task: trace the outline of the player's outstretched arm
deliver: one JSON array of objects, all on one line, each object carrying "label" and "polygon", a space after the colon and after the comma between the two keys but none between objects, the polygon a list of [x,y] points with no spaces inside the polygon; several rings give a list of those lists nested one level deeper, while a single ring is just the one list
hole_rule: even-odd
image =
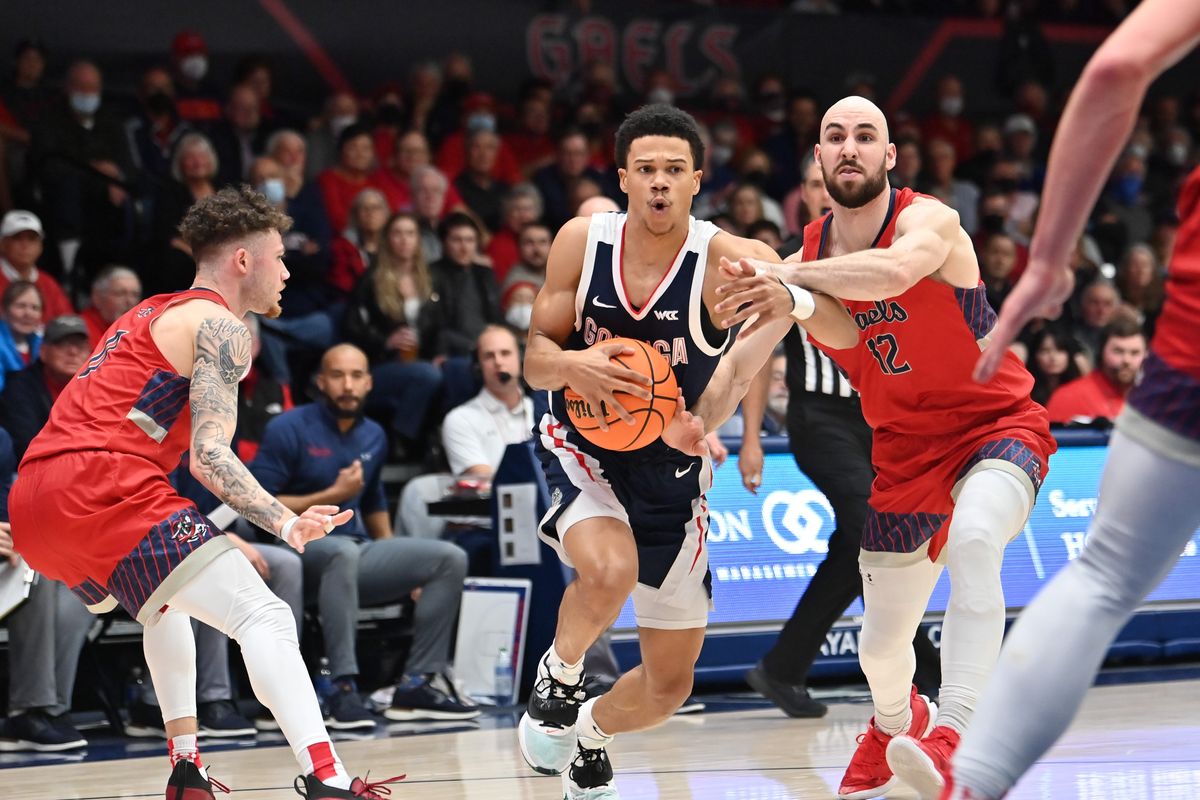
[{"label": "player's outstretched arm", "polygon": [[[568,386],[584,398],[593,408],[609,407],[626,423],[633,424],[633,418],[613,396],[619,390],[644,399],[650,399],[649,378],[611,361],[611,355],[633,355],[633,349],[616,344],[575,351],[564,350],[562,346],[572,331],[576,318],[576,296],[581,276],[590,219],[579,217],[568,221],[555,238],[548,259],[545,284],[534,301],[523,371],[526,380],[532,388],[555,390]],[[608,430],[604,419],[599,419],[601,429]]]},{"label": "player's outstretched arm", "polygon": [[253,523],[279,536],[301,551],[305,542],[318,538],[351,518],[353,511],[339,512],[335,506],[316,506],[297,516],[264,490],[231,449],[230,444],[236,427],[237,387],[250,365],[251,337],[244,324],[231,316],[212,316],[201,321],[196,334],[190,397],[192,436],[190,451],[192,474],[221,500]]},{"label": "player's outstretched arm", "polygon": [[1056,318],[1073,288],[1070,255],[1117,158],[1133,129],[1149,83],[1200,43],[1200,4],[1161,0],[1147,0],[1141,3],[1100,47],[1085,68],[1068,101],[1054,137],[1036,229],[1030,248],[1029,265],[1004,305],[986,351],[981,355],[975,377],[982,381],[993,376],[1010,344],[1027,322],[1036,317]]}]

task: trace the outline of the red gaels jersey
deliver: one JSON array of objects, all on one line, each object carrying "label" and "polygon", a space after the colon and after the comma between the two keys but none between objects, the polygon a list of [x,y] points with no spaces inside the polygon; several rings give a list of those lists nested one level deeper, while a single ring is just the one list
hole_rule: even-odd
[{"label": "red gaels jersey", "polygon": [[1166,300],[1157,322],[1153,347],[1154,352],[1173,368],[1200,381],[1200,345],[1197,338],[1197,325],[1200,320],[1200,167],[1196,167],[1188,177],[1179,194],[1177,207],[1180,224],[1169,266],[1166,287]]},{"label": "red gaels jersey", "polygon": [[179,375],[158,348],[151,335],[151,323],[170,307],[194,299],[206,299],[228,307],[218,293],[205,289],[192,289],[176,293],[159,295],[144,300],[112,324],[86,364],[68,384],[54,404],[48,422],[27,449],[22,464],[65,453],[88,451],[100,451],[140,456],[167,474],[179,464],[182,454],[190,447],[189,379]]},{"label": "red gaels jersey", "polygon": [[[957,288],[926,277],[900,295],[880,301],[843,301],[860,331],[858,346],[838,351],[813,340],[846,371],[854,388],[861,392],[863,412],[868,423],[879,432],[904,435],[943,435],[977,430],[993,421],[1035,409],[1041,411],[1043,429],[1045,412],[1030,399],[1033,378],[1013,353],[1007,353],[999,373],[983,386],[974,381],[971,374],[981,352],[980,343],[993,328],[997,315],[988,303],[982,282],[973,289]],[[928,197],[906,189],[892,189],[888,215],[873,247],[886,248],[894,241],[897,217],[916,197]],[[805,227],[803,261],[813,261],[823,256],[833,217],[828,214]]]}]

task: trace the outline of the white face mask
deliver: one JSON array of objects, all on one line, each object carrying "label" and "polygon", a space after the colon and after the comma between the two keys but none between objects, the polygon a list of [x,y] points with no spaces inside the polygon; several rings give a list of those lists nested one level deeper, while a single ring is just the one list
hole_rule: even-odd
[{"label": "white face mask", "polygon": [[277,206],[282,205],[286,199],[286,195],[285,186],[283,180],[279,178],[267,178],[258,186],[258,190],[263,194],[270,203]]},{"label": "white face mask", "polygon": [[522,331],[528,330],[531,322],[532,308],[532,304],[518,304],[510,307],[506,313],[506,321],[514,327]]},{"label": "white face mask", "polygon": [[786,418],[788,402],[788,397],[786,395],[771,397],[768,402],[768,408],[775,417],[780,418]]},{"label": "white face mask", "polygon": [[672,104],[674,100],[674,94],[669,88],[663,87],[656,87],[649,92],[647,96],[647,101],[652,104],[657,103]]},{"label": "white face mask", "polygon": [[963,99],[959,96],[949,96],[941,99],[940,104],[941,111],[946,115],[952,117],[956,117],[962,112],[963,106]]},{"label": "white face mask", "polygon": [[329,123],[331,132],[335,141],[345,129],[357,121],[357,116],[353,115],[340,115],[331,118]]},{"label": "white face mask", "polygon": [[179,67],[181,74],[190,80],[195,81],[199,81],[203,79],[207,73],[208,65],[208,58],[204,55],[197,54],[188,56],[181,61]]},{"label": "white face mask", "polygon": [[99,94],[81,93],[71,93],[69,96],[69,101],[72,108],[75,112],[83,116],[90,116],[95,114],[101,103],[101,98]]}]

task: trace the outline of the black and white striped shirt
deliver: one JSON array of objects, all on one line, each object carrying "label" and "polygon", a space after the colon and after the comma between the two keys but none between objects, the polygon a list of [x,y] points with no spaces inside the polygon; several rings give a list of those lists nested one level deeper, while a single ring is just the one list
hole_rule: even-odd
[{"label": "black and white striped shirt", "polygon": [[796,326],[785,337],[784,342],[787,364],[787,383],[790,397],[801,400],[805,394],[858,399],[858,392],[853,389],[845,373],[823,352],[809,341],[803,328]]}]

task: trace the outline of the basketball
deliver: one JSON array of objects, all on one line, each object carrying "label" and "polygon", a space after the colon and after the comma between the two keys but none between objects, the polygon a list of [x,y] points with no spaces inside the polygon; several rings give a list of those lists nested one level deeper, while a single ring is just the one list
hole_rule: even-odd
[{"label": "basketball", "polygon": [[659,438],[668,422],[675,413],[677,392],[676,378],[666,358],[650,344],[636,339],[619,337],[595,343],[594,347],[621,343],[634,349],[634,354],[613,356],[612,361],[651,378],[652,398],[645,400],[624,392],[615,393],[616,398],[636,421],[630,426],[605,406],[601,412],[609,427],[607,431],[600,428],[593,409],[580,395],[566,387],[565,398],[568,416],[581,435],[592,443],[607,450],[618,451],[630,451],[642,448]]}]

